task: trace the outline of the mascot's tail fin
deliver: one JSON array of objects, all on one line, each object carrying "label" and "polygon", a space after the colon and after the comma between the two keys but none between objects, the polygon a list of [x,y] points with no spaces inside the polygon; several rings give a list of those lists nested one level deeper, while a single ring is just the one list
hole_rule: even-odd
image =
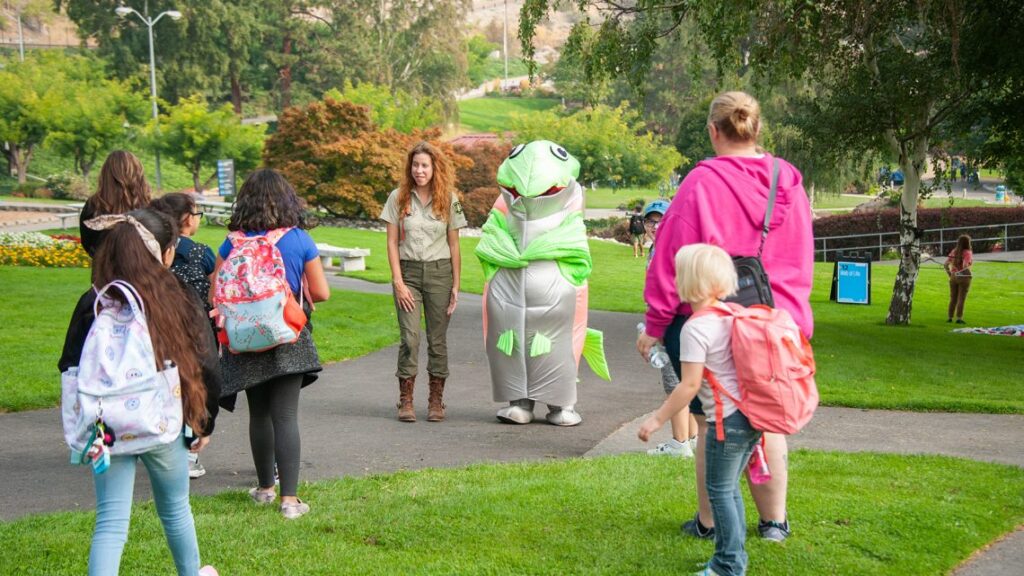
[{"label": "mascot's tail fin", "polygon": [[610,382],[611,378],[604,350],[603,332],[588,327],[587,330],[582,355],[586,359],[589,366],[596,375],[601,378]]}]

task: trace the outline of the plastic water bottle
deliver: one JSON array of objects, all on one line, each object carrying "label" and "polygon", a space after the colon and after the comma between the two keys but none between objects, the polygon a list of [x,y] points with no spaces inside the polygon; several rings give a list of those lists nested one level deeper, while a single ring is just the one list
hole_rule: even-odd
[{"label": "plastic water bottle", "polygon": [[754,448],[749,459],[748,465],[749,479],[752,484],[763,484],[771,480],[771,475],[762,446],[759,442]]},{"label": "plastic water bottle", "polygon": [[[656,344],[651,347],[649,355],[649,362],[652,367],[660,370],[660,369],[669,364],[670,360],[666,350],[662,344]],[[642,322],[637,324],[638,335],[645,333],[645,324]]]}]

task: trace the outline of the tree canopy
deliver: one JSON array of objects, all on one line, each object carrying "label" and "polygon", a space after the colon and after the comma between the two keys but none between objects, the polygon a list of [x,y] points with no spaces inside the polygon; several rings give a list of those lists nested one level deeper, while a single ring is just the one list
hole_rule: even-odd
[{"label": "tree canopy", "polygon": [[616,186],[643,186],[655,184],[667,178],[684,160],[674,148],[664,145],[652,134],[647,132],[638,113],[626,103],[616,108],[600,105],[568,115],[551,111],[537,112],[528,116],[514,115],[511,128],[521,142],[544,139],[556,141],[577,158],[581,162],[580,179],[583,183],[594,182]]},{"label": "tree canopy", "polygon": [[[920,233],[916,221],[918,195],[930,145],[957,113],[973,103],[1003,100],[1020,77],[1021,58],[1018,39],[993,40],[993,30],[1017,29],[1024,17],[1021,0],[894,0],[890,1],[830,0],[818,2],[742,0],[730,3],[695,3],[661,0],[630,3],[578,0],[576,6],[599,10],[603,20],[597,25],[584,18],[576,27],[597,27],[592,40],[574,47],[591,65],[590,77],[623,76],[639,86],[650,71],[657,45],[686,23],[695,27],[720,69],[753,74],[766,86],[778,86],[788,82],[807,82],[813,92],[799,102],[806,124],[829,134],[832,146],[850,154],[873,151],[896,156],[906,178],[901,204],[901,262],[886,322],[909,324],[920,255]],[[557,3],[553,0],[526,0],[522,8],[520,34],[525,54],[532,54],[532,37],[537,24]]]},{"label": "tree canopy", "polygon": [[[201,96],[196,95],[182,100],[159,117],[159,132],[150,124],[148,134],[151,146],[173,161],[188,169],[192,176],[195,191],[201,191],[216,175],[216,162],[220,159],[234,159],[236,172],[243,173],[257,166],[260,160],[263,146],[263,126],[243,126],[229,104],[211,108]],[[204,168],[210,173],[205,181],[202,177]]]}]

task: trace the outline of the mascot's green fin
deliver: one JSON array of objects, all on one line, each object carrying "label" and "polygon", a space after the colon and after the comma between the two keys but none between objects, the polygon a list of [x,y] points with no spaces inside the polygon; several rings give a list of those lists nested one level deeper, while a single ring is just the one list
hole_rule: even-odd
[{"label": "mascot's green fin", "polygon": [[551,349],[551,341],[549,338],[538,332],[533,337],[530,350],[530,357],[535,357],[550,353]]},{"label": "mascot's green fin", "polygon": [[496,346],[499,350],[508,356],[512,355],[514,348],[514,331],[510,329],[502,333],[499,337]]},{"label": "mascot's green fin", "polygon": [[597,329],[587,328],[587,330],[582,355],[587,361],[593,372],[599,377],[608,381],[611,381],[609,369],[605,355],[603,343],[603,333]]}]

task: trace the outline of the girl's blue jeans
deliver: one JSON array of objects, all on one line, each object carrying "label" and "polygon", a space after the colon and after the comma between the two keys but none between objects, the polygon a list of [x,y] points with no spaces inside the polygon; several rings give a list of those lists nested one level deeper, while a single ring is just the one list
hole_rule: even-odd
[{"label": "girl's blue jeans", "polygon": [[[745,416],[739,410],[724,419],[723,423],[709,422],[705,451],[706,483],[715,525],[715,552],[709,564],[710,569],[722,576],[744,576],[748,560],[744,546],[746,527],[744,507],[739,485],[739,479],[754,447],[761,437],[761,432],[754,430]],[[718,424],[724,424],[725,442],[719,442],[716,436]]]},{"label": "girl's blue jeans", "polygon": [[93,576],[118,575],[122,552],[128,535],[137,461],[141,460],[147,469],[151,484],[156,507],[179,576],[197,576],[199,567],[199,553],[193,517],[190,508],[187,450],[180,438],[142,454],[112,456],[108,471],[95,476],[96,504],[96,523],[90,550],[88,575]]}]

